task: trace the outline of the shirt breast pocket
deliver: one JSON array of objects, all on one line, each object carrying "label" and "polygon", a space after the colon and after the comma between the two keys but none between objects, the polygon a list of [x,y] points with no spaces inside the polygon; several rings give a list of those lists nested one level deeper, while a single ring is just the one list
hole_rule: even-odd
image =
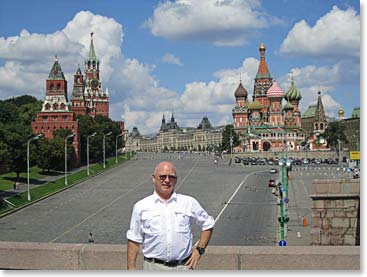
[{"label": "shirt breast pocket", "polygon": [[184,233],[188,233],[190,230],[190,226],[191,224],[190,219],[190,215],[182,211],[175,211],[176,231],[179,232]]},{"label": "shirt breast pocket", "polygon": [[158,234],[161,230],[161,217],[159,213],[160,212],[150,211],[148,212],[143,212],[141,216],[142,224],[142,229],[144,233],[149,234]]}]

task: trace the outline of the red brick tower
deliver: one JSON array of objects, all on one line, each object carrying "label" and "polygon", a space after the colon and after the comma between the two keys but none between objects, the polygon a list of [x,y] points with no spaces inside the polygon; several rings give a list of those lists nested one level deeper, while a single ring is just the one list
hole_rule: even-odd
[{"label": "red brick tower", "polygon": [[87,113],[87,109],[84,97],[84,91],[83,93],[84,87],[84,80],[83,75],[80,69],[80,67],[78,64],[78,68],[74,76],[73,92],[72,93],[70,110],[74,112],[75,112],[76,115],[86,115]]},{"label": "red brick tower", "polygon": [[84,97],[86,102],[86,106],[88,109],[91,116],[101,115],[109,118],[109,94],[107,88],[104,92],[102,89],[102,83],[100,79],[99,70],[99,60],[96,56],[93,41],[93,33],[91,33],[91,40],[89,52],[88,56],[85,62],[85,76],[86,78],[84,82]]},{"label": "red brick tower", "polygon": [[249,124],[249,118],[248,103],[247,99],[248,93],[244,87],[243,86],[241,80],[240,83],[236,90],[234,94],[236,101],[236,105],[234,109],[232,110],[232,114],[234,122],[234,128],[236,133],[240,133],[244,131],[247,127]]},{"label": "red brick tower", "polygon": [[32,124],[32,129],[35,134],[39,134],[42,133],[47,138],[53,138],[53,132],[58,129],[69,129],[75,134],[73,143],[76,159],[75,164],[80,165],[80,151],[79,147],[80,143],[80,139],[78,127],[78,123],[73,112],[69,110],[67,95],[67,82],[57,58],[55,56],[55,60],[47,80],[46,81],[46,97],[42,107],[42,111],[38,112],[36,118]]}]

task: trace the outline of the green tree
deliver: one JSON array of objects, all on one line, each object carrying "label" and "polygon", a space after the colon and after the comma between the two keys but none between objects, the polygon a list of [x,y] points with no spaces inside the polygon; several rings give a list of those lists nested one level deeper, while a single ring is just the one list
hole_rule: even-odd
[{"label": "green tree", "polygon": [[[43,137],[39,140],[37,152],[38,153],[37,160],[37,164],[43,171],[58,170],[64,170],[64,160],[65,156],[64,151],[64,138],[57,136],[51,139],[47,139]],[[72,154],[71,153],[72,149],[69,147],[68,155]]]},{"label": "green tree", "polygon": [[42,108],[42,104],[39,100],[39,102],[32,103],[28,103],[23,105],[18,108],[19,115],[19,120],[20,120],[26,124],[31,125],[32,121],[36,118],[37,114]]},{"label": "green tree", "polygon": [[229,152],[231,151],[230,143],[230,139],[232,135],[232,147],[235,147],[239,145],[240,143],[239,137],[237,133],[235,132],[234,131],[233,125],[229,124],[230,125],[226,125],[225,129],[223,130],[222,137],[222,144],[221,151],[223,151],[225,150]]},{"label": "green tree", "polygon": [[348,140],[346,136],[344,130],[345,132],[346,127],[345,123],[340,121],[335,121],[330,123],[322,136],[326,139],[328,147],[333,149],[337,149],[338,145],[338,140],[339,138],[341,142],[348,143]]},{"label": "green tree", "polygon": [[[20,123],[16,124],[9,124],[3,131],[3,135],[4,141],[10,154],[9,158],[6,162],[6,166],[12,171],[16,173],[18,180],[20,172],[26,172],[27,168],[27,140],[34,136],[30,126]],[[30,145],[30,163],[34,163],[35,158],[36,156],[35,151],[36,147],[35,146],[37,142],[31,142]]]},{"label": "green tree", "polygon": [[111,135],[107,136],[105,141],[106,151],[106,157],[114,155],[115,147],[115,137],[121,133],[121,131],[118,124],[110,119],[106,117],[98,115],[93,118],[88,115],[84,116],[78,115],[80,137],[81,153],[81,158],[84,163],[86,163],[87,141],[87,136],[89,136],[96,132],[95,136],[90,138],[89,143],[89,154],[91,162],[102,161],[103,159],[103,135],[111,132]]}]

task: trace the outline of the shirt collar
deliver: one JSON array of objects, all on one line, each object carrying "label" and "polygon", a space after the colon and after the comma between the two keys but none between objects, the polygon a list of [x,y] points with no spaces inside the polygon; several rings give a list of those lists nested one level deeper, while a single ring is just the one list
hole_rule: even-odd
[{"label": "shirt collar", "polygon": [[[162,200],[159,196],[155,190],[154,191],[153,196],[154,202],[160,201],[162,202],[166,202]],[[173,201],[177,199],[177,194],[174,190],[171,196],[167,201],[167,203]]]}]

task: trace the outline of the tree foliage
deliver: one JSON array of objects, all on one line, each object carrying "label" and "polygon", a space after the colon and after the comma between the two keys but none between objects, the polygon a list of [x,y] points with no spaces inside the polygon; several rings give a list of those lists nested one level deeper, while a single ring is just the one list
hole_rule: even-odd
[{"label": "tree foliage", "polygon": [[348,140],[346,136],[344,130],[345,132],[346,127],[345,123],[340,121],[336,121],[329,123],[329,124],[323,135],[323,136],[326,140],[329,148],[333,148],[336,149],[338,145],[338,138],[342,142],[348,143]]},{"label": "tree foliage", "polygon": [[226,125],[225,129],[223,130],[222,139],[222,149],[220,150],[224,151],[225,150],[229,152],[231,151],[231,148],[230,141],[232,135],[232,147],[235,147],[239,145],[240,143],[239,137],[237,133],[233,131],[235,130],[234,129],[233,125],[229,124],[230,125]]}]

